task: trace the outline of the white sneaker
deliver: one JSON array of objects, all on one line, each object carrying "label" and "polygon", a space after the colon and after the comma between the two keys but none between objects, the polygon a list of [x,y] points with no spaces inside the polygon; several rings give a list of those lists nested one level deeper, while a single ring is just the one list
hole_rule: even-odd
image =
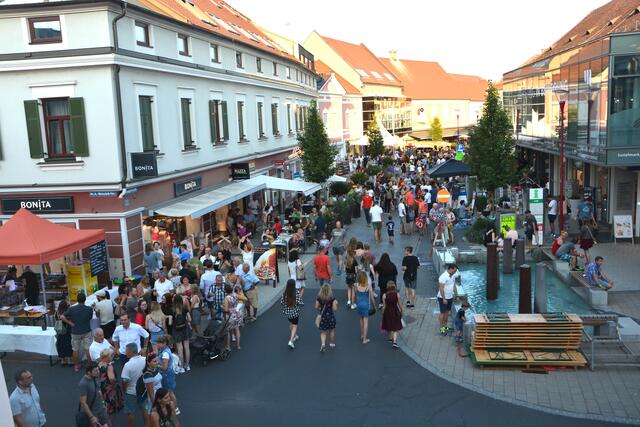
[{"label": "white sneaker", "polygon": [[185,373],[185,369],[181,367],[178,367],[177,369],[177,373],[181,374],[184,373]]},{"label": "white sneaker", "polygon": [[297,334],[293,339],[292,343],[293,342],[296,342],[299,338],[299,337]]},{"label": "white sneaker", "polygon": [[351,301],[349,300],[348,299],[347,306],[351,306]]},{"label": "white sneaker", "polygon": [[185,371],[188,371],[186,372],[190,371],[190,365],[188,365],[185,367]]},{"label": "white sneaker", "polygon": [[351,304],[351,309],[354,310],[356,309],[356,304],[354,303],[355,304]]},{"label": "white sneaker", "polygon": [[291,340],[290,342],[289,340],[288,345],[291,349],[295,349],[295,346],[293,342]]}]

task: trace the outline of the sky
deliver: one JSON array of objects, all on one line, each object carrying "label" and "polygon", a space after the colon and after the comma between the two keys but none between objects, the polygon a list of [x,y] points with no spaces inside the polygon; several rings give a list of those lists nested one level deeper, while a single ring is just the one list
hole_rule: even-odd
[{"label": "sky", "polygon": [[533,55],[548,47],[576,24],[592,10],[608,2],[605,0],[537,0],[532,2],[519,0],[350,0],[324,0],[316,3],[306,0],[227,0],[228,3],[265,28],[302,43],[313,29],[322,35],[355,43],[363,43],[377,55],[387,57],[389,50],[397,50],[399,59],[438,61],[448,72],[475,75],[494,80],[500,79],[502,74],[517,67]]}]

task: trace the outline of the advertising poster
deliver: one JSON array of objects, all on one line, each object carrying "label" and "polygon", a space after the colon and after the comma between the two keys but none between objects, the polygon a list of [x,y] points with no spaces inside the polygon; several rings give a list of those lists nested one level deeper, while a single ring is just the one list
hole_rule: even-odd
[{"label": "advertising poster", "polygon": [[539,245],[543,245],[544,227],[544,188],[529,188],[529,209],[535,218],[538,225],[538,229],[535,235],[535,244]]},{"label": "advertising poster", "polygon": [[275,248],[255,248],[254,253],[255,262],[254,267],[254,272],[259,279],[264,281],[271,280],[277,280],[277,256]]}]

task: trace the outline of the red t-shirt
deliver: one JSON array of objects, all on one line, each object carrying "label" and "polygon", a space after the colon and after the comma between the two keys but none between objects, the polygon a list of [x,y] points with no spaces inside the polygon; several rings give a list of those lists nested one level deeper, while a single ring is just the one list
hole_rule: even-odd
[{"label": "red t-shirt", "polygon": [[314,257],[314,262],[315,274],[318,279],[330,279],[330,258],[325,254],[320,254]]},{"label": "red t-shirt", "polygon": [[415,202],[413,193],[409,191],[405,194],[407,205],[407,206],[411,206],[414,205],[414,201]]},{"label": "red t-shirt", "polygon": [[274,227],[278,235],[281,234],[282,228],[282,224],[279,222],[275,223],[274,222]]},{"label": "red t-shirt", "polygon": [[372,207],[373,201],[373,197],[372,197],[367,194],[366,194],[362,196],[362,202],[363,208],[368,209]]},{"label": "red t-shirt", "polygon": [[553,255],[556,256],[557,250],[559,249],[560,245],[557,240],[558,239],[554,239],[551,250]]}]

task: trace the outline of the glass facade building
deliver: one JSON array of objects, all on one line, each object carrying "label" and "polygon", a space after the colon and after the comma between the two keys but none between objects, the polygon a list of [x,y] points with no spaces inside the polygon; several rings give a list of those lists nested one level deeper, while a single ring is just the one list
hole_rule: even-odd
[{"label": "glass facade building", "polygon": [[547,186],[551,194],[559,194],[559,158],[560,102],[564,100],[565,151],[565,194],[567,198],[579,199],[588,196],[595,198],[600,221],[610,222],[616,214],[632,214],[637,221],[640,160],[640,33],[612,33],[576,47],[548,56],[503,75],[503,104],[511,119],[518,146],[522,148],[521,159],[530,163],[537,182]]},{"label": "glass facade building", "polygon": [[374,117],[379,116],[384,127],[392,134],[406,134],[412,130],[411,102],[411,98],[374,96],[365,96],[362,101],[363,109],[363,129],[367,129],[369,125],[374,119]]}]

